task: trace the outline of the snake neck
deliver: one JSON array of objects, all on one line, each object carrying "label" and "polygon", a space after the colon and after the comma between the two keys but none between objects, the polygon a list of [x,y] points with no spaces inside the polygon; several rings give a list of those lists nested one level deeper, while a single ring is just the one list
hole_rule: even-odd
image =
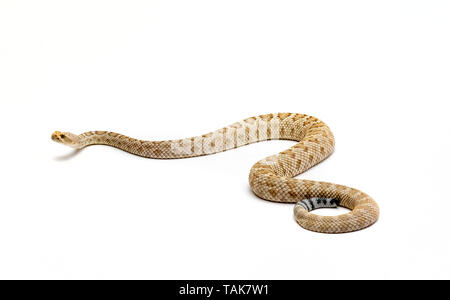
[{"label": "snake neck", "polygon": [[172,158],[170,155],[171,141],[146,141],[133,138],[117,133],[109,131],[90,131],[78,135],[78,142],[72,146],[73,148],[80,149],[93,145],[104,145],[111,146],[136,155],[149,158]]}]

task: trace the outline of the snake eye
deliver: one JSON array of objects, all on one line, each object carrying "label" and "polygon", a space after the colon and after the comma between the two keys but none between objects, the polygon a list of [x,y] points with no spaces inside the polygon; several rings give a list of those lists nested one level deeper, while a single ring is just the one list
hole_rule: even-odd
[{"label": "snake eye", "polygon": [[64,136],[66,135],[62,134],[59,136],[64,139],[66,137]]}]

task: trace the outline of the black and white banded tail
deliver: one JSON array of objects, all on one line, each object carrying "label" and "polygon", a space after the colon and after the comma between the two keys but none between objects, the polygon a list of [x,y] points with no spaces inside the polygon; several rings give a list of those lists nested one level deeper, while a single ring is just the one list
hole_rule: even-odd
[{"label": "black and white banded tail", "polygon": [[316,197],[312,197],[314,198],[305,199],[298,202],[297,202],[296,206],[299,206],[303,208],[309,212],[315,209],[322,208],[335,208],[339,205],[339,201],[336,199],[332,198]]}]

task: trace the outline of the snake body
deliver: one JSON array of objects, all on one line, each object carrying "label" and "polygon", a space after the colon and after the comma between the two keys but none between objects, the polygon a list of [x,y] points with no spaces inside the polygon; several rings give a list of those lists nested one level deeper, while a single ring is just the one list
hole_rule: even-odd
[{"label": "snake body", "polygon": [[[79,149],[96,144],[109,145],[139,156],[150,158],[170,159],[194,157],[216,153],[261,141],[278,139],[298,141],[299,142],[286,150],[256,162],[250,170],[249,179],[250,186],[254,193],[261,198],[275,202],[296,203],[294,210],[295,219],[301,227],[312,231],[326,233],[343,233],[363,229],[375,223],[379,215],[379,209],[377,203],[368,195],[356,189],[333,183],[298,179],[294,178],[327,158],[334,151],[334,137],[328,126],[317,118],[303,114],[291,113],[279,113],[262,115],[245,119],[213,132],[199,136],[184,139],[161,141],[148,141],[131,138],[121,134],[107,131],[90,131],[78,135],[67,132],[56,132],[52,134],[52,140]],[[325,207],[336,207],[340,206],[350,209],[349,213],[336,216],[321,216],[310,212],[315,209]]]}]

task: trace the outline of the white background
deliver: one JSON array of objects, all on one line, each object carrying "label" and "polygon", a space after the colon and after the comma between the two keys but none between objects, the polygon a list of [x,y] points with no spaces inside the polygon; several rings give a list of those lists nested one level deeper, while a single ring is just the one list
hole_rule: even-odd
[{"label": "white background", "polygon": [[[389,279],[450,278],[449,114],[450,86],[450,3],[446,1],[248,1],[0,1],[0,123],[1,127],[0,184],[0,279]],[[137,157],[110,147],[94,146],[73,155],[72,150],[52,142],[49,135],[55,130],[79,133],[89,130],[111,130],[139,138],[155,140],[181,138],[206,133],[247,117],[270,112],[295,112],[315,115],[327,123],[336,136],[336,151],[329,159],[300,177],[349,185],[369,193],[378,203],[382,212],[378,223],[365,230],[351,234],[331,235],[308,232],[297,225],[293,217],[293,205],[272,203],[255,197],[248,186],[248,170],[257,160],[290,147],[294,142],[278,141],[261,143],[210,156],[180,160],[154,160]]]}]

